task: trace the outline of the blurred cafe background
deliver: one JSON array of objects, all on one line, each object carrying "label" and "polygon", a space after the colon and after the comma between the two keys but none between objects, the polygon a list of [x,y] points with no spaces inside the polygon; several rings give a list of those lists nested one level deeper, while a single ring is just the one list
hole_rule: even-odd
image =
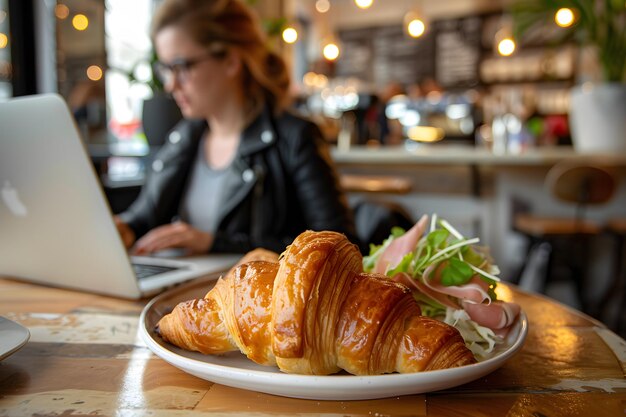
[{"label": "blurred cafe background", "polygon": [[[372,206],[415,221],[424,213],[446,218],[464,234],[479,237],[503,272],[500,276],[528,290],[546,293],[599,319],[622,334],[626,334],[626,268],[624,264],[626,227],[626,6],[624,0],[286,0],[248,0],[262,18],[270,43],[286,58],[292,71],[294,108],[315,120],[323,130],[360,226],[376,228]],[[182,116],[151,73],[155,57],[148,34],[151,16],[159,0],[0,0],[0,100],[36,93],[57,92],[68,101],[114,213],[121,211],[133,201],[151,164],[151,155],[167,138],[167,132]],[[372,239],[383,239],[390,230],[372,230]]]}]

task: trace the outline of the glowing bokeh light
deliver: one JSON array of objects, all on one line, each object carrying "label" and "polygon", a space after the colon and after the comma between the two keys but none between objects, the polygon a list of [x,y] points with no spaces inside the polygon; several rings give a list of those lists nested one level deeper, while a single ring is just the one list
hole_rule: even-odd
[{"label": "glowing bokeh light", "polygon": [[289,44],[292,44],[296,42],[298,38],[298,33],[296,29],[292,27],[287,27],[282,33],[282,37],[285,42]]},{"label": "glowing bokeh light", "polygon": [[73,27],[78,31],[82,31],[86,30],[89,24],[89,20],[88,20],[87,16],[86,16],[82,14],[78,14],[73,17],[72,22]]},{"label": "glowing bokeh light", "polygon": [[66,19],[69,15],[70,11],[67,5],[63,4],[57,4],[55,7],[55,15],[58,19],[62,20]]},{"label": "glowing bokeh light", "polygon": [[515,51],[516,47],[516,45],[513,39],[509,38],[505,38],[500,41],[497,48],[498,49],[498,53],[503,56],[510,56]]},{"label": "glowing bokeh light", "polygon": [[360,8],[362,9],[366,9],[370,7],[373,3],[373,0],[355,0],[355,4]]},{"label": "glowing bokeh light", "polygon": [[339,48],[336,44],[332,43],[330,43],[323,47],[323,56],[328,60],[332,61],[337,59],[340,53]]},{"label": "glowing bokeh light", "polygon": [[561,27],[567,27],[571,26],[574,22],[574,14],[572,10],[568,8],[560,8],[556,13],[554,18],[557,25]]},{"label": "glowing bokeh light", "polygon": [[103,73],[102,69],[98,66],[96,65],[92,65],[87,68],[86,73],[88,78],[93,81],[97,81],[101,79],[103,74]]},{"label": "glowing bokeh light", "polygon": [[410,36],[416,38],[417,38],[423,35],[425,31],[425,25],[423,21],[419,19],[414,19],[409,22],[407,26],[407,30]]},{"label": "glowing bokeh light", "polygon": [[407,130],[407,135],[409,139],[419,142],[425,142],[429,143],[436,142],[442,140],[445,136],[445,131],[441,128],[437,127],[425,126],[413,126]]},{"label": "glowing bokeh light", "polygon": [[316,10],[320,13],[325,13],[329,11],[330,7],[330,2],[327,0],[317,0],[315,4],[315,6]]}]

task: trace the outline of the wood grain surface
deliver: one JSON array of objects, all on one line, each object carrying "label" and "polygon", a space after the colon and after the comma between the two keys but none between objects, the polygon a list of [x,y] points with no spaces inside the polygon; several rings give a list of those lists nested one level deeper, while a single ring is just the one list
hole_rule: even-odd
[{"label": "wood grain surface", "polygon": [[318,401],[287,398],[232,388],[205,381],[179,370],[153,355],[138,336],[139,315],[149,300],[131,301],[29,284],[8,279],[0,279],[0,314],[27,327],[31,334],[30,342],[0,363],[0,416],[183,416],[228,415],[280,416],[294,415],[425,416],[626,416],[626,342],[595,320],[545,297],[523,293],[512,286],[500,285],[499,297],[519,303],[529,318],[529,333],[523,349],[495,372],[465,385],[433,393],[365,401]]}]

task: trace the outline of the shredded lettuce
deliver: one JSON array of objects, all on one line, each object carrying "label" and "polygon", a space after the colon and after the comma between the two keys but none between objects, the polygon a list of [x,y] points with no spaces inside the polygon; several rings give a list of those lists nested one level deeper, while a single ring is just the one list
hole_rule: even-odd
[{"label": "shredded lettuce", "polygon": [[443,321],[448,324],[458,329],[466,344],[473,354],[482,358],[485,358],[489,356],[497,343],[501,341],[492,330],[486,327],[478,325],[476,322],[472,321],[466,311],[449,308],[447,308]]}]

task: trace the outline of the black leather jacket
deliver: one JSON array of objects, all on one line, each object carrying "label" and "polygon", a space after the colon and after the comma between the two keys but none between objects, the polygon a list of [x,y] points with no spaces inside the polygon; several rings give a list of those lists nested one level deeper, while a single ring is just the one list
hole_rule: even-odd
[{"label": "black leather jacket", "polygon": [[[223,252],[244,253],[259,246],[281,253],[299,233],[308,230],[331,230],[341,232],[358,245],[353,218],[345,197],[340,189],[327,147],[316,125],[287,112],[275,118],[267,108],[243,132],[239,148],[233,162],[234,172],[227,180],[224,191],[225,195],[212,251]],[[177,214],[190,170],[199,146],[199,141],[207,126],[205,122],[183,120],[169,134],[167,141],[153,159],[146,183],[136,201],[120,216],[140,237],[154,227],[171,222]]]}]

